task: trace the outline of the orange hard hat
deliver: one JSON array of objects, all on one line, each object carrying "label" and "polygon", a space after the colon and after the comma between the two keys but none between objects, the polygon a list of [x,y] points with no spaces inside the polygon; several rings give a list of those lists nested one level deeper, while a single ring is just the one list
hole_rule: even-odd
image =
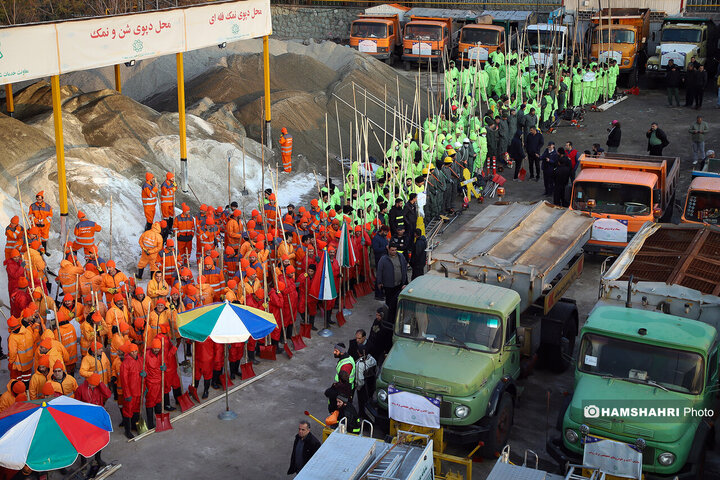
[{"label": "orange hard hat", "polygon": [[113,296],[113,302],[120,302],[124,299],[123,298],[122,294],[118,293],[115,293]]},{"label": "orange hard hat", "polygon": [[166,179],[168,180],[172,180],[174,178],[174,174],[171,172],[167,172],[166,175]]},{"label": "orange hard hat", "polygon": [[174,247],[175,245],[174,240],[170,238],[171,239],[167,239],[166,244],[167,247]]},{"label": "orange hard hat", "polygon": [[52,348],[52,341],[51,339],[46,337],[40,342],[39,346],[40,346],[48,350]]},{"label": "orange hard hat", "polygon": [[152,173],[148,172],[146,172],[145,177],[146,181],[151,181],[154,177],[154,175]]},{"label": "orange hard hat", "polygon": [[203,261],[204,265],[208,265],[212,266],[213,265],[213,261],[211,257],[210,256],[206,256]]},{"label": "orange hard hat", "polygon": [[41,355],[39,361],[39,366],[44,366],[49,368],[49,355]]},{"label": "orange hard hat", "polygon": [[190,207],[188,205],[184,204],[183,203],[182,208],[183,213],[186,213],[190,211]]},{"label": "orange hard hat", "polygon": [[20,320],[13,316],[11,316],[7,321],[8,328],[12,330],[16,328],[20,325]]},{"label": "orange hard hat", "polygon": [[57,360],[54,365],[53,368],[53,370],[59,369],[64,370],[64,365],[62,361],[61,360]]},{"label": "orange hard hat", "polygon": [[135,329],[141,329],[143,328],[145,324],[145,320],[143,318],[137,317],[134,320],[134,325]]},{"label": "orange hard hat", "polygon": [[24,382],[20,381],[15,381],[12,386],[12,392],[18,395],[23,393],[27,390],[26,389]]},{"label": "orange hard hat", "polygon": [[276,199],[276,195],[273,193],[271,193],[268,198],[271,201],[275,201]]},{"label": "orange hard hat", "polygon": [[160,339],[158,338],[154,338],[151,343],[151,348],[155,349],[155,348],[159,349],[162,348],[162,343]]},{"label": "orange hard hat", "polygon": [[77,215],[79,220],[80,219],[86,218],[86,216],[84,212],[80,211],[79,210]]},{"label": "orange hard hat", "polygon": [[165,298],[161,298],[157,300],[156,306],[159,305],[167,306],[167,302]]},{"label": "orange hard hat", "polygon": [[132,343],[131,343],[128,349],[130,353],[131,352],[135,352],[139,351],[139,347],[136,344]]},{"label": "orange hard hat", "polygon": [[144,294],[144,291],[142,287],[136,287],[135,291],[134,292],[135,296],[139,296]]},{"label": "orange hard hat", "polygon": [[243,214],[242,213],[239,209],[235,209],[232,214],[233,214],[234,217],[239,217]]},{"label": "orange hard hat", "polygon": [[16,215],[11,218],[11,224],[18,224],[19,222],[19,217]]},{"label": "orange hard hat", "polygon": [[235,289],[237,286],[237,282],[233,279],[232,279],[227,282],[227,287],[231,289]]},{"label": "orange hard hat", "polygon": [[242,258],[240,262],[240,265],[243,270],[247,268],[250,264],[248,259],[244,258]]},{"label": "orange hard hat", "polygon": [[281,134],[287,134],[288,132],[288,130],[284,127],[282,127],[281,130]]},{"label": "orange hard hat", "polygon": [[20,252],[16,249],[12,249],[10,253],[10,257],[12,258],[15,257],[20,256]]},{"label": "orange hard hat", "polygon": [[225,254],[228,255],[234,255],[235,253],[234,249],[230,246],[227,246],[225,250]]},{"label": "orange hard hat", "polygon": [[106,262],[107,269],[108,268],[116,268],[116,264],[114,260],[110,260]]}]

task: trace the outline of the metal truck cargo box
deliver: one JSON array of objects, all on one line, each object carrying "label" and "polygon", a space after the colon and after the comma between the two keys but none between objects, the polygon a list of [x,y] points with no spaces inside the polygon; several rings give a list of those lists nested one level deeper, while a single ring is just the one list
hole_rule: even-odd
[{"label": "metal truck cargo box", "polygon": [[630,301],[633,307],[659,311],[678,316],[703,321],[719,329],[720,322],[720,227],[696,224],[683,224],[679,225],[646,223],[609,268],[602,274],[599,304],[626,304],[629,283],[632,278]]}]

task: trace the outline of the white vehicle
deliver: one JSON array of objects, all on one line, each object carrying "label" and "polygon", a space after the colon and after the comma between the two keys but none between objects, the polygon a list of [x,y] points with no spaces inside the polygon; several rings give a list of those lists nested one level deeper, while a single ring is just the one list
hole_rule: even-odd
[{"label": "white vehicle", "polygon": [[526,35],[524,41],[524,46],[525,50],[530,56],[530,67],[534,69],[536,65],[552,66],[555,62],[562,62],[566,57],[569,49],[568,42],[570,29],[566,26],[554,24],[536,24],[526,26]]}]

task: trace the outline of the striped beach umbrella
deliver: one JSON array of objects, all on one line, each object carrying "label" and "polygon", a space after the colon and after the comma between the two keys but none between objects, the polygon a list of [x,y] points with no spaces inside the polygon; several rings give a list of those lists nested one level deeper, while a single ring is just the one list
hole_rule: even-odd
[{"label": "striped beach umbrella", "polygon": [[320,267],[314,277],[310,289],[310,296],[319,300],[331,300],[337,298],[337,292],[328,252],[325,248],[322,253],[322,258]]},{"label": "striped beach umbrella", "polygon": [[182,337],[201,342],[205,341],[208,337],[216,343],[223,344],[245,342],[251,337],[255,339],[260,339],[271,333],[277,326],[273,315],[258,309],[225,301],[221,303],[215,303],[197,308],[181,313],[178,317],[179,332]]},{"label": "striped beach umbrella", "polygon": [[79,454],[89,458],[108,445],[112,428],[110,416],[103,407],[82,402],[66,396],[60,396],[48,401],[44,400],[37,400],[15,403],[0,414],[0,465],[13,470],[21,470],[25,464],[35,471],[48,471],[68,467],[74,463]]},{"label": "striped beach umbrella", "polygon": [[357,260],[352,242],[351,241],[348,233],[347,222],[343,222],[341,232],[341,236],[339,240],[336,259],[341,267],[349,268],[354,266],[357,262]]}]

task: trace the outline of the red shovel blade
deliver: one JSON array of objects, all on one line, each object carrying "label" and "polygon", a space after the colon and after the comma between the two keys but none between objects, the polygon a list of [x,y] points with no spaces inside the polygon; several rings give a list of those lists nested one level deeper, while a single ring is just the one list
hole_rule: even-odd
[{"label": "red shovel blade", "polygon": [[293,354],[289,347],[287,343],[283,343],[283,348],[289,359],[293,357]]},{"label": "red shovel blade", "polygon": [[343,312],[342,313],[342,310],[337,312],[336,317],[337,322],[340,327],[344,325],[346,322]]},{"label": "red shovel blade", "polygon": [[344,308],[348,309],[352,309],[352,303],[349,295],[344,298]]},{"label": "red shovel blade", "polygon": [[255,376],[255,374],[252,363],[248,362],[240,365],[242,380],[246,380]]},{"label": "red shovel blade", "polygon": [[184,412],[193,407],[194,407],[194,404],[189,395],[187,391],[177,398],[177,401],[179,405],[182,412]]},{"label": "red shovel blade", "polygon": [[197,393],[197,389],[193,386],[195,385],[190,385],[188,388],[188,392],[189,394],[198,404],[201,403],[201,402]]},{"label": "red shovel blade", "polygon": [[291,338],[295,351],[301,350],[302,349],[306,347],[306,345],[302,339],[303,338],[299,335],[295,335],[291,337]]},{"label": "red shovel blade", "polygon": [[156,424],[155,431],[160,432],[168,430],[172,430],[173,428],[170,421],[169,413],[162,413],[160,414],[156,414]]},{"label": "red shovel blade", "polygon": [[220,377],[220,382],[224,390],[227,389],[227,386],[233,386],[234,384],[227,376],[226,374],[222,374]]},{"label": "red shovel blade", "polygon": [[300,335],[303,337],[310,339],[311,337],[311,324],[307,323],[304,323],[300,324]]},{"label": "red shovel blade", "polygon": [[521,168],[519,172],[518,176],[521,181],[525,181],[526,176],[527,174],[527,170],[523,168]]},{"label": "red shovel blade", "polygon": [[276,360],[276,353],[275,346],[273,345],[262,345],[258,348],[260,348],[260,358],[268,360]]}]

